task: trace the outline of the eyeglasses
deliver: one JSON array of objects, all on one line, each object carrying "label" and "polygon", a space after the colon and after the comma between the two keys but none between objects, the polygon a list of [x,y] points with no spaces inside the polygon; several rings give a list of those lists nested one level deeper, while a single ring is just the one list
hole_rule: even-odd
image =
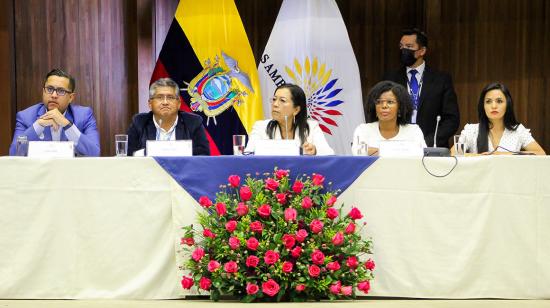
[{"label": "eyeglasses", "polygon": [[389,107],[393,106],[397,104],[397,101],[391,100],[378,99],[375,101],[375,105],[383,105],[385,102]]},{"label": "eyeglasses", "polygon": [[178,97],[173,95],[169,95],[160,94],[150,97],[154,100],[162,101],[164,100],[169,101],[173,101],[178,99]]},{"label": "eyeglasses", "polygon": [[67,94],[74,93],[71,91],[67,90],[63,88],[57,88],[50,86],[48,86],[43,88],[45,92],[49,94],[53,94],[55,91],[59,96],[63,96]]}]

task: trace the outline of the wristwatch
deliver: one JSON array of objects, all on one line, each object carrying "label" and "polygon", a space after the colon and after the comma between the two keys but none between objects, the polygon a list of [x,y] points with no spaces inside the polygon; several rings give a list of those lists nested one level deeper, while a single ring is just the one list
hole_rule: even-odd
[{"label": "wristwatch", "polygon": [[69,121],[69,123],[62,128],[65,130],[66,130],[70,128],[73,124],[73,122]]}]

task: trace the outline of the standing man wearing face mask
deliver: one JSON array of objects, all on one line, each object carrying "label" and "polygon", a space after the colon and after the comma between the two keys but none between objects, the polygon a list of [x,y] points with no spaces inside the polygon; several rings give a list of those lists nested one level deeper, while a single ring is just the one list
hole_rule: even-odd
[{"label": "standing man wearing face mask", "polygon": [[427,146],[433,146],[437,119],[438,114],[441,118],[437,134],[437,147],[449,147],[449,138],[455,134],[460,124],[459,110],[451,76],[446,73],[435,70],[426,64],[424,57],[427,51],[428,39],[425,33],[417,29],[408,29],[403,31],[399,46],[400,50],[400,59],[403,66],[399,70],[385,73],[382,80],[390,80],[405,86],[410,94],[414,109],[411,123],[419,125],[425,137]]}]

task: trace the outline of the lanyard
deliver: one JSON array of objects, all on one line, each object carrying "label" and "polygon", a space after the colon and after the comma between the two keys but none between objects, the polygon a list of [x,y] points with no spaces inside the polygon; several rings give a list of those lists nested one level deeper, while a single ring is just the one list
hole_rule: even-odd
[{"label": "lanyard", "polygon": [[[423,83],[423,76],[425,72],[425,69],[424,69],[421,76],[420,75],[420,79],[417,93],[414,93],[412,90],[410,79],[408,77],[409,73],[406,74],[407,80],[408,90],[410,95],[414,101],[414,107],[418,108],[419,102],[419,97],[422,89]],[[411,80],[413,77],[416,78],[414,77],[416,76],[411,76]]]}]

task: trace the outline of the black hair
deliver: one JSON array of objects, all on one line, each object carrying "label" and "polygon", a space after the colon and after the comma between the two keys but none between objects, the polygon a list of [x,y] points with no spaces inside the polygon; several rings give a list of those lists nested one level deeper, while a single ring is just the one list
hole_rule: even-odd
[{"label": "black hair", "polygon": [[[299,106],[300,110],[296,116],[295,115],[295,120],[292,124],[293,131],[294,130],[298,129],[299,135],[300,140],[302,144],[306,141],[306,139],[309,134],[309,126],[307,122],[307,112],[306,97],[304,92],[302,88],[294,84],[287,83],[277,87],[274,93],[280,89],[288,89],[290,92],[294,108],[295,107]],[[276,120],[272,120],[267,124],[266,132],[270,139],[273,139],[275,134],[276,129],[279,125]],[[279,126],[279,128],[282,133],[282,130]]]},{"label": "black hair", "polygon": [[47,80],[50,76],[54,76],[63,77],[69,79],[69,90],[72,92],[74,92],[75,88],[75,78],[66,72],[58,68],[56,68],[47,73],[47,74],[44,80],[44,85],[46,84]]},{"label": "black hair", "polygon": [[417,28],[413,28],[411,29],[406,29],[402,30],[402,36],[407,35],[416,35],[416,40],[417,44],[421,47],[428,47],[428,37],[426,33]]},{"label": "black hair", "polygon": [[506,109],[503,120],[505,128],[509,130],[515,131],[520,123],[516,119],[513,108],[513,101],[509,89],[504,84],[498,83],[491,83],[484,87],[481,92],[478,103],[478,110],[479,126],[477,140],[477,149],[478,153],[488,152],[488,135],[492,124],[488,118],[485,109],[485,97],[488,92],[492,90],[500,90],[504,94],[506,101]]},{"label": "black hair", "polygon": [[397,99],[398,105],[397,124],[402,125],[409,124],[411,120],[413,109],[411,99],[405,87],[392,81],[381,81],[374,85],[368,94],[367,99],[366,121],[369,123],[374,122],[378,120],[376,113],[376,102],[381,96],[385,92],[391,91]]}]

